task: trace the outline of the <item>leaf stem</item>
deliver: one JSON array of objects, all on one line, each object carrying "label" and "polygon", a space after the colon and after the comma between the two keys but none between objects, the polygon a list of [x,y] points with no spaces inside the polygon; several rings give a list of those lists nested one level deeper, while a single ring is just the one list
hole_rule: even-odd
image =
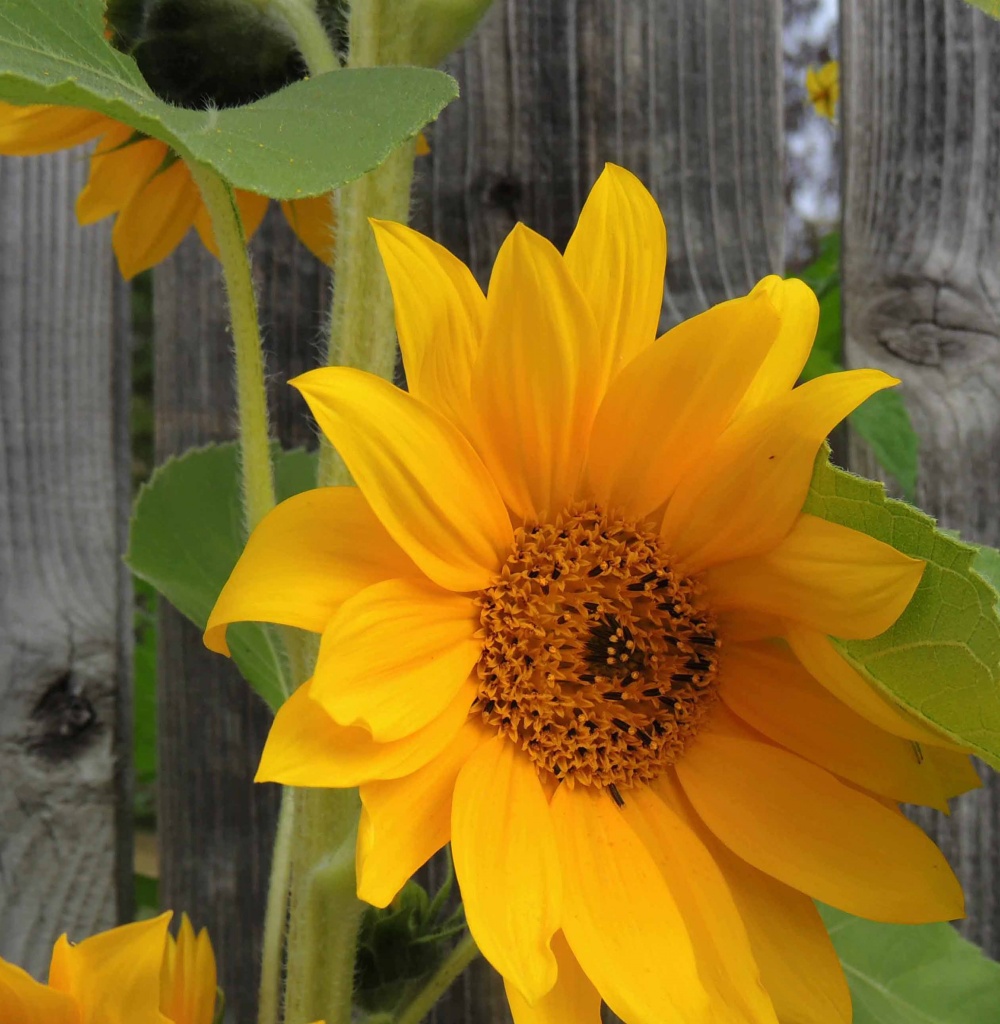
[{"label": "leaf stem", "polygon": [[259,993],[258,1024],[280,1024],[281,1019],[283,968],[289,897],[294,810],[294,790],[283,789],[270,872],[262,946],[262,961]]},{"label": "leaf stem", "polygon": [[236,386],[242,478],[242,493],[246,528],[250,533],[275,505],[275,490],[270,448],[270,436],[264,374],[263,355],[256,300],[241,218],[230,186],[210,167],[193,161],[188,165],[210,215],[224,275],[235,351]]},{"label": "leaf stem", "polygon": [[[415,154],[414,139],[398,147],[381,166],[341,189],[338,204],[338,222],[330,335],[327,364],[357,367],[391,380],[396,360],[396,339],[392,295],[368,219],[373,218],[408,221]],[[412,35],[407,6],[391,0],[354,0],[351,6],[349,67],[365,67],[407,63]],[[326,442],[321,444],[318,485],[326,486],[350,483],[350,478],[340,458]]]},{"label": "leaf stem", "polygon": [[290,31],[311,75],[319,75],[340,69],[340,61],[316,8],[314,0],[265,0],[265,6],[275,12],[283,19]]},{"label": "leaf stem", "polygon": [[395,1024],[419,1024],[426,1016],[449,987],[479,955],[479,951],[471,935],[467,933],[464,939],[458,943],[446,959],[424,987],[396,1017]]}]

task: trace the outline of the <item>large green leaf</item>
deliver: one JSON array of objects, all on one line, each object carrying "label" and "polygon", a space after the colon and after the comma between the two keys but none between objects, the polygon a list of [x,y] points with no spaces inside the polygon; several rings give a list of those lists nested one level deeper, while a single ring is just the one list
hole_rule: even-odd
[{"label": "large green leaf", "polygon": [[843,966],[851,991],[854,1011],[853,1024],[995,1024],[1000,1018],[1000,964],[985,957],[979,948],[966,941],[948,924],[896,925],[866,921],[825,906],[819,907]]},{"label": "large green leaf", "polygon": [[[849,417],[850,426],[867,442],[879,463],[897,482],[905,496],[912,499],[915,493],[918,463],[918,440],[905,405],[897,390],[877,392]],[[840,268],[840,233],[833,232],[823,237],[817,259],[796,275],[813,289],[819,301],[820,315],[816,339],[802,374],[803,380],[843,370]]]},{"label": "large green leaf", "polygon": [[[192,449],[158,467],[140,491],[132,516],[127,563],[135,574],[149,583],[199,628],[203,630],[216,599],[245,545],[240,493],[238,451],[234,443]],[[272,707],[277,708],[283,700],[284,661],[267,627],[255,624],[238,624],[229,629],[228,639],[233,658],[245,678]],[[276,484],[280,500],[314,486],[314,456],[301,451],[280,453],[276,463]]]},{"label": "large green leaf", "polygon": [[220,110],[193,110],[169,105],[153,94],[132,59],[113,49],[102,36],[102,0],[4,0],[0,7],[0,99],[18,103],[46,103],[95,109],[166,143],[184,157],[209,164],[234,186],[282,199],[320,194],[356,178],[379,164],[399,143],[411,137],[457,95],[457,84],[448,76],[435,70],[399,67],[345,70],[297,82],[249,105]]},{"label": "large green leaf", "polygon": [[922,719],[928,721],[996,767],[1000,767],[1000,622],[996,611],[997,594],[974,568],[978,550],[937,529],[933,519],[906,503],[887,498],[883,486],[831,466],[826,451],[819,456],[804,511],[866,533],[928,563],[918,588],[906,611],[888,631],[871,640],[836,641],[841,651],[873,684]]}]

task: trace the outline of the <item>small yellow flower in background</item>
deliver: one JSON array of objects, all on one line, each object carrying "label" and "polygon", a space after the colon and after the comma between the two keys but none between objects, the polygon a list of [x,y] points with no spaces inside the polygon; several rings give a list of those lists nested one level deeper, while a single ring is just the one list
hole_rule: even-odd
[{"label": "small yellow flower in background", "polygon": [[0,1019],[6,1024],[213,1024],[217,994],[216,964],[209,938],[203,929],[197,936],[185,914],[176,941],[167,930],[171,916],[170,912],[156,918],[118,927],[71,945],[64,934],[53,949],[47,986],[38,982],[20,968],[0,959]]},{"label": "small yellow flower in background", "polygon": [[[116,216],[111,240],[120,270],[126,280],[168,258],[194,225],[207,249],[217,256],[217,249],[209,216],[186,164],[161,141],[137,134],[132,128],[90,110],[42,105],[17,106],[0,102],[0,155],[30,156],[73,147],[93,139],[99,139],[92,155],[89,180],[77,199],[77,218],[81,224],[89,224],[110,216]],[[329,196],[281,202],[281,207],[293,230],[314,255],[328,264],[332,262],[335,240],[334,216]],[[235,190],[246,237],[251,238],[264,218],[269,202],[267,197],[242,190]]]},{"label": "small yellow flower in background", "polygon": [[878,370],[852,370],[794,385],[812,346],[818,319],[817,299],[803,283],[767,277],[749,295],[719,305],[658,337],[667,238],[657,203],[630,172],[609,165],[591,193],[565,254],[520,224],[499,251],[486,297],[464,265],[439,245],[399,223],[374,225],[392,288],[410,393],[354,368],[317,369],[295,382],[358,485],[302,493],[276,508],[254,533],[210,617],[205,643],[226,654],[226,625],[243,619],[282,623],[323,634],[315,674],[277,712],[257,778],[297,786],[360,787],[363,809],[357,848],[358,894],[384,907],[427,859],[450,841],[471,934],[505,981],[516,1024],[598,1024],[602,999],[629,1024],[802,1021],[845,1024],[852,1018],[847,985],[812,898],[861,916],[907,923],[961,917],[962,891],[939,850],[895,805],[902,801],[946,808],[948,798],[979,784],[967,757],[876,693],[840,656],[828,637],[866,638],[886,631],[907,606],[925,567],[881,541],[801,512],[818,450],[832,427],[872,394],[898,382]]},{"label": "small yellow flower in background", "polygon": [[806,78],[806,85],[809,98],[818,114],[830,120],[834,120],[840,93],[839,72],[839,61],[832,60],[818,68],[812,66],[808,68]]}]

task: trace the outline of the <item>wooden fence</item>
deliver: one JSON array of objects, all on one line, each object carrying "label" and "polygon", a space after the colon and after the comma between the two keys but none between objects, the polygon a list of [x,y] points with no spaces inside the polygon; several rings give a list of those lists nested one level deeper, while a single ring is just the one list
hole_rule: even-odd
[{"label": "wooden fence", "polygon": [[[79,935],[128,917],[131,909],[130,730],[131,593],[121,562],[129,497],[127,292],[115,279],[105,227],[77,229],[70,211],[87,166],[77,152],[29,161],[0,160],[0,836],[0,954],[43,974],[52,940],[64,929]],[[432,129],[432,154],[419,165],[413,221],[468,261],[484,284],[499,242],[521,219],[562,245],[604,160],[620,161],[640,174],[661,202],[671,236],[664,326],[748,287],[781,265],[783,211],[779,0],[497,0],[483,26],[450,66],[464,94]],[[954,0],[844,0],[845,252],[847,351],[850,361],[884,366],[901,377],[922,440],[920,503],[972,539],[1000,544],[1000,199],[1000,26]],[[274,790],[249,784],[267,726],[267,713],[225,661],[205,652],[195,629],[164,607],[159,636],[161,899],[211,928],[234,1020],[255,1020],[257,948],[276,806]],[[192,239],[154,273],[156,458],[232,434],[230,363],[218,266]],[[276,429],[286,444],[311,441],[302,403],[283,382],[316,362],[328,277],[271,214],[254,244],[254,270],[262,301]],[[990,782],[949,820],[930,823],[968,886],[971,936],[1000,955],[999,790]],[[436,1013],[440,1024],[509,1020],[496,984],[482,964],[456,987]],[[853,465],[875,471],[863,449],[851,447]]]}]

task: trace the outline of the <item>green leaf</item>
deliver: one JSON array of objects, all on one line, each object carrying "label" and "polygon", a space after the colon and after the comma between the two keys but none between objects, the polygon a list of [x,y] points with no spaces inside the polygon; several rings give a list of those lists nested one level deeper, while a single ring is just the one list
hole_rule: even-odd
[{"label": "green leaf", "polygon": [[398,144],[413,136],[457,95],[457,84],[448,75],[429,69],[394,67],[344,70],[300,81],[250,104],[226,109],[196,110],[172,106],[154,95],[131,58],[115,50],[102,37],[102,0],[5,0],[0,7],[0,99],[16,103],[45,103],[93,109],[163,141],[185,158],[209,164],[234,186],[277,198],[294,198],[320,194],[357,178],[383,161]]},{"label": "green leaf", "polygon": [[974,569],[978,550],[936,528],[934,520],[909,504],[887,498],[883,486],[831,466],[827,450],[818,457],[804,511],[870,535],[928,563],[917,590],[904,613],[888,631],[870,640],[835,641],[844,656],[880,690],[993,765],[1000,768],[1000,621],[996,611],[997,594]]},{"label": "green leaf", "polygon": [[[127,563],[135,574],[150,584],[199,628],[203,630],[216,599],[242,551],[245,543],[240,494],[238,452],[235,442],[190,450],[158,467],[138,495],[132,517]],[[283,659],[267,627],[244,622],[231,627],[227,636],[235,663],[252,687],[275,709],[283,702]],[[279,453],[276,464],[276,484],[279,500],[314,486],[314,455],[301,451]]]},{"label": "green leaf", "polygon": [[[880,465],[896,480],[905,496],[912,500],[915,494],[918,464],[918,440],[905,405],[898,391],[883,391],[872,396],[849,417],[850,426],[868,443]],[[816,339],[801,376],[803,380],[843,370],[840,271],[840,234],[833,232],[825,236],[820,243],[820,254],[814,262],[796,275],[813,289],[819,299],[820,315]]]},{"label": "green leaf", "polygon": [[1000,964],[985,957],[979,948],[961,938],[949,924],[907,925],[883,924],[860,919],[820,904],[820,910],[845,971],[853,1001],[853,1024],[996,1024],[1000,1002]]},{"label": "green leaf", "polygon": [[967,0],[967,2],[977,7],[995,19],[1000,19],[1000,0]]}]

